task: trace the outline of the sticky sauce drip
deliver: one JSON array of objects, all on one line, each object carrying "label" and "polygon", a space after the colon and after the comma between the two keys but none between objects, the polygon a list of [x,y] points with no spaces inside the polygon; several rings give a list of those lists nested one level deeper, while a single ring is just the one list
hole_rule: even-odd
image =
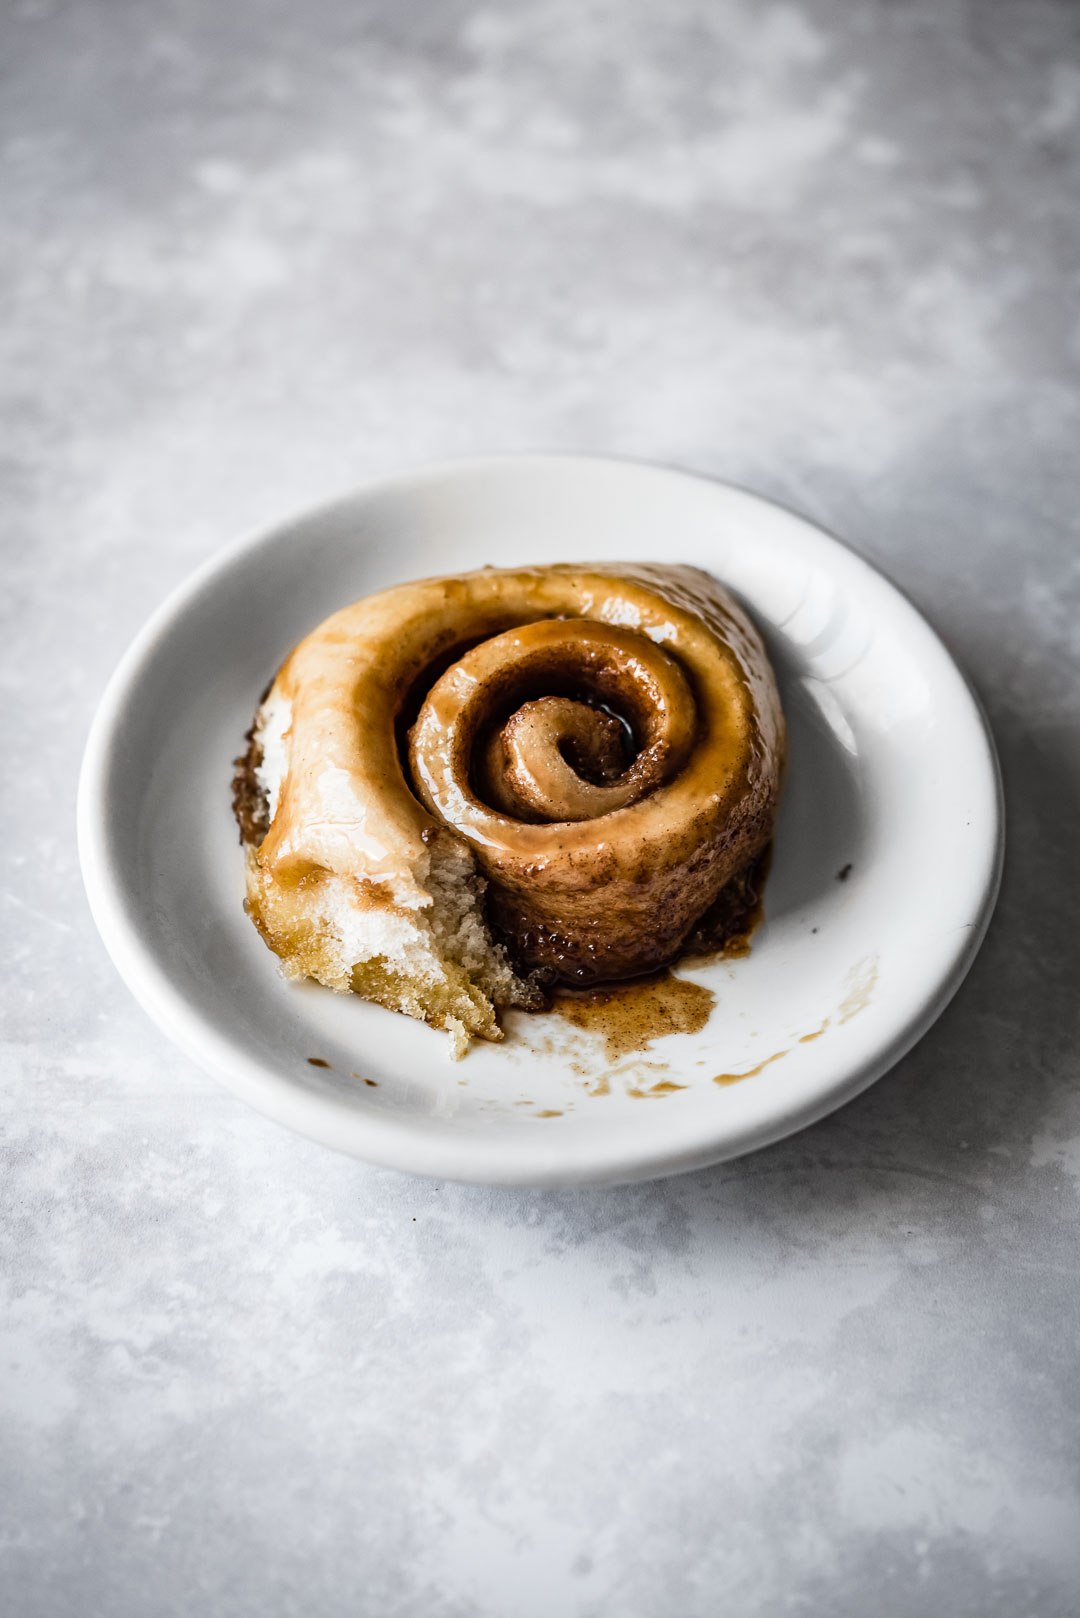
[{"label": "sticky sauce drip", "polygon": [[[713,1083],[722,1086],[728,1086],[760,1074],[764,1069],[788,1054],[791,1046],[775,1053],[757,1065],[741,1073],[725,1073],[714,1076]],[[863,981],[858,990],[859,998],[856,1005],[851,995],[840,1006],[840,1023],[845,1022],[868,1002],[873,983],[873,978],[869,982]],[[831,1020],[827,1017],[820,1027],[798,1037],[796,1044],[808,1044],[820,1038],[830,1028]]]},{"label": "sticky sauce drip", "polygon": [[760,1074],[766,1067],[779,1060],[788,1054],[788,1050],[784,1049],[773,1054],[757,1065],[742,1073],[735,1074],[725,1073],[714,1076],[713,1081],[716,1085],[725,1086],[732,1085]]},{"label": "sticky sauce drip", "polygon": [[847,994],[838,1007],[837,1017],[839,1024],[843,1025],[869,1005],[878,978],[878,957],[874,955],[859,963],[849,975],[847,986]]},{"label": "sticky sauce drip", "polygon": [[675,977],[668,970],[657,975],[582,993],[560,993],[552,1003],[551,1011],[574,1027],[603,1037],[605,1058],[611,1062],[643,1049],[656,1039],[674,1033],[696,1034],[704,1027],[715,1003],[714,993],[705,986]]},{"label": "sticky sauce drip", "polygon": [[633,1099],[655,1099],[684,1090],[689,1086],[677,1084],[671,1081],[661,1081],[647,1088],[643,1088],[639,1086],[628,1087],[626,1094]]}]

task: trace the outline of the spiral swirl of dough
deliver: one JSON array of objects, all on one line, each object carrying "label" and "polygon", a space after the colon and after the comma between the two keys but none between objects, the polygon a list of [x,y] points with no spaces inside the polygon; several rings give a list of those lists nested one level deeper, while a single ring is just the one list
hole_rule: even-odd
[{"label": "spiral swirl of dough", "polygon": [[336,613],[296,649],[275,682],[292,708],[289,765],[258,865],[281,878],[332,869],[387,888],[397,906],[420,902],[437,844],[446,836],[466,845],[487,884],[488,918],[519,970],[575,984],[632,976],[672,960],[725,885],[745,872],[772,837],[785,743],[780,701],[761,640],[744,613],[710,576],[690,567],[637,564],[496,569],[397,587]]}]

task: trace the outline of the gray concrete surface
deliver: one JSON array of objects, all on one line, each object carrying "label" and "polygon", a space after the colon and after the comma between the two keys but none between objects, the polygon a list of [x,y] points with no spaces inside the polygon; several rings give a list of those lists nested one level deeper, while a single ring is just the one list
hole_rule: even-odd
[{"label": "gray concrete surface", "polygon": [[[771,1618],[784,1614],[1022,1618],[1080,1611],[1078,881],[1080,10],[1065,0],[614,0],[75,3],[9,0],[0,13],[0,539],[3,565],[3,1080],[0,1092],[0,1609],[21,1618],[372,1614],[374,1618]],[[1000,913],[972,977],[939,1025],[892,1075],[827,1123],[745,1162],[669,1183],[605,1193],[511,1195],[420,1183],[335,1158],[246,1112],[164,1043],[116,980],[85,911],[72,836],[76,767],[95,700],[124,644],[169,587],[239,532],[425,456],[531,446],[638,454],[733,478],[794,505],[854,541],[910,592],[955,649],[985,699],[1004,758],[1012,840]]]}]

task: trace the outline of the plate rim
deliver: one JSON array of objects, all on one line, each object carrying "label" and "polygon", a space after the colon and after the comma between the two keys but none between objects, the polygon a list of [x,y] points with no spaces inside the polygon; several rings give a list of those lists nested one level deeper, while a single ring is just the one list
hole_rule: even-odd
[{"label": "plate rim", "polygon": [[[914,1048],[952,1000],[975,960],[992,918],[1001,883],[1005,844],[1005,805],[1000,761],[985,709],[963,667],[908,593],[854,546],[795,509],[730,480],[648,459],[583,453],[521,452],[441,458],[367,480],[337,495],[250,530],[203,561],[168,593],[131,640],[104,688],[88,732],[78,782],[76,824],[79,859],[90,911],[105,948],[124,983],[153,1022],[181,1051],[230,1092],[282,1126],[356,1159],[433,1179],[481,1185],[547,1188],[641,1182],[704,1168],[771,1145],[821,1120],[870,1087]],[[542,467],[640,471],[735,494],[766,510],[779,511],[841,549],[896,594],[937,644],[969,699],[988,765],[992,826],[978,912],[920,1006],[877,1048],[828,1089],[766,1124],[754,1119],[717,1140],[705,1137],[699,1147],[675,1151],[669,1146],[601,1166],[569,1155],[564,1162],[528,1170],[468,1147],[450,1164],[445,1141],[391,1117],[365,1117],[362,1147],[332,1128],[340,1104],[306,1094],[236,1046],[177,989],[157,955],[141,939],[125,905],[126,888],[110,855],[108,778],[113,755],[123,739],[123,716],[143,670],[175,621],[195,605],[206,588],[253,553],[300,526],[323,523],[361,502],[453,475],[476,475]]]}]

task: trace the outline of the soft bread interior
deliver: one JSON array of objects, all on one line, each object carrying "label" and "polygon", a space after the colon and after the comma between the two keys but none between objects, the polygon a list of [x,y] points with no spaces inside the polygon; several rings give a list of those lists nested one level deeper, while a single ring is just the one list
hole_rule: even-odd
[{"label": "soft bread interior", "polygon": [[315,867],[267,871],[258,862],[259,833],[272,822],[288,760],[288,704],[274,696],[261,707],[253,727],[247,760],[240,761],[238,779],[247,771],[245,789],[250,807],[245,830],[248,911],[266,942],[281,959],[287,977],[310,977],[341,993],[351,992],[449,1032],[452,1057],[458,1059],[466,1053],[471,1037],[501,1040],[495,1009],[502,1006],[536,1007],[543,1000],[537,990],[514,972],[501,945],[493,941],[483,912],[483,883],[468,847],[450,832],[441,829],[406,885],[347,876]]}]

